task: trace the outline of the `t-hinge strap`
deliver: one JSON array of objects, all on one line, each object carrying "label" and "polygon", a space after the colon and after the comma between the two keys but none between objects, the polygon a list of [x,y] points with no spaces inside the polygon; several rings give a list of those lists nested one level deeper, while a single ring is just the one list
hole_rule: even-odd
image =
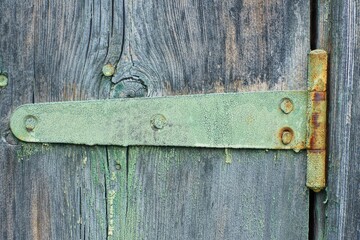
[{"label": "t-hinge strap", "polygon": [[307,186],[315,191],[322,189],[325,185],[326,88],[326,79],[327,57],[326,52],[319,50],[310,52],[309,63],[309,91],[283,91],[213,94],[188,95],[184,96],[120,99],[31,104],[23,105],[16,109],[11,118],[10,125],[12,131],[16,137],[23,141],[30,142],[61,143],[96,145],[110,145],[129,146],[133,145],[226,148],[283,149],[292,149],[297,152],[303,149],[308,149],[308,173]]}]

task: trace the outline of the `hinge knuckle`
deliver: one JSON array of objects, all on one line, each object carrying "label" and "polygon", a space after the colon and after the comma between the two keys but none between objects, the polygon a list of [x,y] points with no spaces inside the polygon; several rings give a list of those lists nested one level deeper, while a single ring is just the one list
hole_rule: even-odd
[{"label": "hinge knuckle", "polygon": [[309,56],[308,75],[308,93],[309,91],[308,100],[308,131],[306,145],[308,150],[307,153],[308,157],[307,166],[307,186],[314,191],[317,192],[325,188],[326,169],[326,165],[325,161],[326,157],[326,145],[327,97],[326,89],[327,81],[327,65],[328,61],[327,54],[324,50],[315,50],[310,52]]}]

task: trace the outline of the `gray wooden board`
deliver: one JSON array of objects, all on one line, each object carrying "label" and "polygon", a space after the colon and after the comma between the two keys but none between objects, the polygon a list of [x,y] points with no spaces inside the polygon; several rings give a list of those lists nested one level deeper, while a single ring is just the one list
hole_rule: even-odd
[{"label": "gray wooden board", "polygon": [[142,147],[136,148],[130,147],[129,153],[128,194],[126,229],[128,239],[307,239],[308,230],[307,221],[300,217],[306,213],[308,191],[305,186],[304,155],[289,151],[280,154],[276,151],[235,150],[231,149],[213,150],[203,150],[183,148],[158,148]]},{"label": "gray wooden board", "polygon": [[[306,63],[310,45],[309,26],[309,3],[305,1],[287,2],[271,1],[266,3],[262,1],[243,2],[235,1],[199,1],[183,4],[176,1],[162,1],[130,1],[125,11],[132,13],[126,16],[127,30],[123,54],[118,65],[119,70],[112,80],[115,83],[127,78],[140,79],[148,86],[149,96],[218,92],[299,89],[306,89]],[[127,236],[133,239],[306,239],[308,231],[308,192],[304,187],[303,177],[305,176],[306,158],[304,153],[296,154],[282,151],[267,154],[263,151],[248,151],[238,150],[230,151],[234,159],[232,164],[225,164],[225,150],[197,149],[129,148],[128,207],[126,227]],[[284,169],[291,165],[293,173]]]},{"label": "gray wooden board", "polygon": [[18,147],[7,148],[0,146],[1,168],[2,173],[0,178],[2,185],[0,200],[2,208],[1,221],[7,224],[2,224],[1,239],[106,239],[107,233],[107,190],[106,180],[110,175],[109,167],[104,159],[106,155],[105,149],[96,147],[92,148],[85,147],[77,148],[66,145],[61,146],[29,144]]},{"label": "gray wooden board", "polygon": [[359,147],[360,135],[360,67],[359,63],[360,49],[360,23],[359,19],[360,11],[360,5],[358,1],[350,0],[343,1],[333,1],[331,5],[331,14],[330,43],[331,49],[330,67],[329,130],[329,146],[328,150],[329,154],[327,199],[325,199],[326,207],[326,222],[325,239],[360,239],[360,177],[360,151]]},{"label": "gray wooden board", "polygon": [[[305,187],[306,156],[303,152],[296,154],[290,151],[271,152],[247,150],[231,150],[232,164],[224,163],[228,156],[222,149],[142,148],[88,147],[65,145],[22,144],[12,137],[9,131],[9,117],[14,108],[24,103],[109,98],[112,84],[127,79],[140,79],[148,88],[149,96],[197,93],[272,90],[306,90],[306,65],[309,48],[309,1],[205,1],[183,2],[164,0],[118,2],[114,1],[34,1],[26,0],[19,2],[4,0],[0,6],[2,15],[0,19],[0,46],[3,65],[9,76],[9,85],[0,91],[0,172],[0,199],[1,213],[0,238],[9,239],[125,239],[138,234],[148,239],[165,236],[184,239],[213,237],[226,239],[250,237],[264,239],[278,238],[306,239],[308,230],[308,191]],[[108,62],[117,64],[117,73],[112,79],[101,76],[101,67]],[[183,217],[183,221],[173,214]]]},{"label": "gray wooden board", "polygon": [[109,98],[111,82],[101,76],[101,66],[109,61],[117,61],[121,53],[123,33],[123,6],[122,2],[106,1],[19,1],[3,0],[0,5],[0,56],[2,60],[1,68],[9,74],[9,83],[7,87],[0,90],[0,210],[0,239],[106,239],[109,227],[107,197],[109,184],[106,180],[112,165],[107,159],[107,147],[76,147],[69,145],[46,145],[22,144],[12,137],[9,130],[9,120],[11,112],[21,104],[39,102]]}]

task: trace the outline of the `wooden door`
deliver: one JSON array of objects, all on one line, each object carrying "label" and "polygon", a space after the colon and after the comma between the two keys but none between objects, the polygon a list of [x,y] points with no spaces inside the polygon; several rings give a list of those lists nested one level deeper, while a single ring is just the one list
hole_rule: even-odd
[{"label": "wooden door", "polygon": [[[359,236],[357,230],[352,231],[343,225],[349,222],[357,229],[356,217],[348,218],[355,205],[346,208],[348,200],[342,199],[339,206],[331,199],[326,202],[326,192],[314,195],[305,187],[306,169],[306,153],[289,151],[145,147],[85,146],[61,144],[31,144],[18,141],[9,131],[9,118],[16,107],[28,103],[116,98],[121,97],[146,97],[210,93],[282,90],[306,90],[307,56],[311,48],[337,48],[330,65],[340,73],[331,75],[331,84],[332,94],[330,113],[330,147],[330,175],[330,197],[350,196],[351,187],[344,192],[339,191],[350,179],[341,179],[341,175],[356,174],[360,166],[350,167],[350,159],[359,153],[346,138],[357,124],[341,114],[353,112],[353,118],[358,119],[359,108],[356,104],[341,105],[338,100],[347,100],[354,103],[359,102],[358,84],[353,81],[360,71],[353,65],[356,55],[348,53],[359,49],[358,26],[354,19],[360,11],[357,1],[336,1],[331,5],[326,1],[250,1],[186,0],[182,1],[158,0],[30,1],[2,0],[0,6],[0,70],[8,79],[8,84],[0,89],[0,201],[0,239],[320,239],[325,235],[334,240],[344,236]],[[114,76],[103,76],[102,67],[110,62],[116,69]],[[347,128],[345,133],[338,131],[333,121],[337,119]],[[338,142],[342,143],[351,154],[342,154]],[[333,35],[329,35],[330,19],[335,21]],[[335,39],[347,35],[348,42],[342,43]],[[349,26],[342,22],[342,15],[353,25]],[[351,100],[346,91],[349,86],[352,91]],[[356,139],[360,134],[352,133],[352,139]],[[339,31],[346,25],[347,32]],[[325,221],[325,210],[330,218]],[[335,220],[340,210],[340,220]]]}]

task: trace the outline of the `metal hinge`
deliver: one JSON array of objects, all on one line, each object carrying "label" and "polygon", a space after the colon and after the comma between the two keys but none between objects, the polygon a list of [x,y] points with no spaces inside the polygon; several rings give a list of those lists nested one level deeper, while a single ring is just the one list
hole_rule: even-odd
[{"label": "metal hinge", "polygon": [[310,53],[309,60],[309,87],[307,91],[282,91],[194,95],[168,97],[123,99],[31,104],[23,105],[16,109],[11,118],[10,126],[14,135],[22,141],[31,142],[64,143],[94,145],[118,145],[122,146],[137,145],[224,148],[288,149],[292,149],[298,152],[302,149],[308,149],[308,159],[307,186],[315,191],[319,191],[325,187],[325,150],[326,128],[326,88],[327,54],[322,50],[315,50]]}]

